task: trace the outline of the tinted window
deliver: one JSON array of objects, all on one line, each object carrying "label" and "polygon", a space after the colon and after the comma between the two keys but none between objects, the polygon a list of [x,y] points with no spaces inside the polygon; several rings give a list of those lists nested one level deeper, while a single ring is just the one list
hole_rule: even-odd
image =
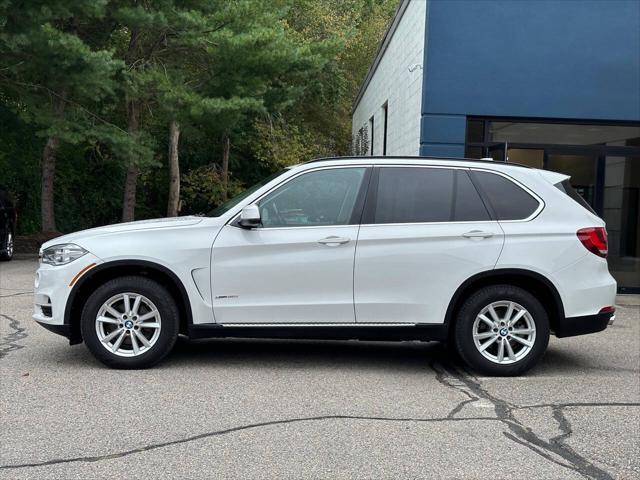
[{"label": "tinted window", "polygon": [[405,223],[428,222],[468,221],[489,220],[489,216],[466,171],[449,169],[401,167],[385,167],[380,169],[374,223]]},{"label": "tinted window", "polygon": [[316,171],[304,174],[288,182],[265,197],[259,204],[263,227],[319,226],[326,225],[345,225],[350,223],[354,207],[366,168],[343,168]]},{"label": "tinted window", "polygon": [[568,179],[554,185],[557,186],[556,187],[582,206],[591,212],[595,214],[595,212],[592,208],[587,202],[573,187],[570,183]]},{"label": "tinted window", "polygon": [[454,204],[453,221],[485,221],[491,219],[478,192],[472,182],[467,171],[458,170],[455,178],[454,187],[454,196],[455,200]]},{"label": "tinted window", "polygon": [[488,198],[497,216],[498,220],[513,220],[524,219],[533,214],[539,205],[538,201],[516,184],[503,176],[491,173],[474,171],[473,175],[483,192]]}]

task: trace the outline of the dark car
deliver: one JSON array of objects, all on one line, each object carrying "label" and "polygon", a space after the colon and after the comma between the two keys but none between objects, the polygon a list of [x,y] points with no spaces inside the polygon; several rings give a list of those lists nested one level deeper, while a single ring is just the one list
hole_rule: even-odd
[{"label": "dark car", "polygon": [[13,203],[8,193],[0,188],[0,261],[8,261],[12,259],[14,250],[14,242],[17,217],[17,213]]}]

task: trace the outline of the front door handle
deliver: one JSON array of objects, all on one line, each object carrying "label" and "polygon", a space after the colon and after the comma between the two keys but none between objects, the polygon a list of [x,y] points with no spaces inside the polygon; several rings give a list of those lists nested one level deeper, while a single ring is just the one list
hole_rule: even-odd
[{"label": "front door handle", "polygon": [[494,234],[493,232],[489,232],[477,230],[473,230],[462,234],[463,237],[468,238],[488,238],[493,236]]},{"label": "front door handle", "polygon": [[351,238],[334,236],[330,236],[317,241],[319,242],[318,243],[328,246],[336,246],[347,243],[351,240],[349,239]]}]

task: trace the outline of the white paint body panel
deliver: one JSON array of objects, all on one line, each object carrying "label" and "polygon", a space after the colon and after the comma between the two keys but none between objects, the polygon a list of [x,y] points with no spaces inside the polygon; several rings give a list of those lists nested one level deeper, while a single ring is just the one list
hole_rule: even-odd
[{"label": "white paint body panel", "polygon": [[[52,298],[54,305],[52,318],[46,323],[63,324],[63,305],[56,307],[55,302],[65,303],[71,289],[69,285],[70,279],[89,263],[88,259],[102,263],[126,260],[146,261],[166,268],[179,278],[185,288],[193,315],[194,323],[214,323],[211,301],[209,276],[211,252],[213,241],[222,225],[218,218],[180,217],[178,218],[153,220],[114,225],[87,230],[57,238],[44,244],[42,248],[65,243],[74,243],[89,251],[92,256],[86,255],[67,265],[61,266],[41,265],[38,272],[51,278],[59,290]],[[194,278],[199,278],[198,274],[192,275],[193,270],[198,271],[206,269],[205,282],[197,285]],[[36,295],[44,291],[43,282],[36,290]]]},{"label": "white paint body panel", "polygon": [[[496,268],[521,269],[539,273],[552,283],[560,295],[567,317],[596,314],[603,306],[614,305],[616,284],[608,271],[606,261],[587,251],[575,236],[579,228],[604,225],[603,221],[583,208],[552,185],[559,177],[535,170],[500,164],[428,159],[368,159],[364,158],[309,163],[292,168],[241,201],[222,216],[214,218],[186,217],[108,226],[67,235],[45,243],[43,248],[62,243],[75,243],[91,252],[66,266],[41,265],[38,271],[40,282],[35,290],[36,298],[51,297],[54,315],[48,319],[34,314],[35,320],[62,325],[65,306],[71,290],[70,281],[85,265],[142,259],[165,267],[178,278],[187,293],[195,324],[228,323],[254,324],[260,322],[289,324],[340,323],[416,322],[441,323],[454,292],[469,276]],[[303,172],[321,168],[372,164],[450,166],[460,168],[479,168],[506,174],[533,191],[544,201],[544,209],[529,221],[393,225],[320,227],[245,230],[228,225],[242,209],[291,177]],[[490,230],[496,234],[487,240],[464,239],[461,234],[471,230]],[[317,244],[317,240],[333,235],[351,238],[348,243],[334,247]],[[238,296],[224,300],[215,296]]]},{"label": "white paint body panel", "polygon": [[[353,266],[358,226],[352,225],[342,226],[260,229],[248,230],[229,225],[223,228],[215,243],[212,265],[212,279],[215,317],[218,323],[354,323],[353,294]],[[347,244],[331,246],[321,244],[317,241],[331,236],[350,238]]]},{"label": "white paint body panel", "polygon": [[[41,264],[36,274],[34,298],[34,308],[33,319],[43,323],[55,325],[60,325],[64,323],[64,312],[71,289],[69,285],[79,271],[89,266],[93,263],[100,264],[101,260],[92,254],[87,254],[80,259],[67,265],[59,266],[53,266],[45,264]],[[48,317],[44,316],[40,307],[50,305],[52,309],[52,316]]]},{"label": "white paint body panel", "polygon": [[[390,322],[443,323],[449,300],[461,284],[470,277],[478,273],[493,269],[502,248],[503,235],[498,222],[461,222],[439,224],[365,225],[361,227],[357,245],[354,291],[357,322]],[[487,231],[495,234],[489,238],[466,238],[461,235],[474,230]]]}]

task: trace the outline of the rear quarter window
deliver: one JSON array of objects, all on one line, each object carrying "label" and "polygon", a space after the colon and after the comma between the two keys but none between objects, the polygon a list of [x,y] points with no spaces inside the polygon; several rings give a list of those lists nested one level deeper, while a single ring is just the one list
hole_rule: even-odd
[{"label": "rear quarter window", "polygon": [[538,200],[514,182],[501,175],[480,171],[472,171],[473,179],[489,202],[495,213],[498,220],[521,220],[529,218],[538,208],[540,204]]},{"label": "rear quarter window", "polygon": [[569,178],[563,181],[556,184],[554,186],[563,192],[583,207],[592,213],[597,214],[593,209],[587,202],[576,190],[570,183]]}]

